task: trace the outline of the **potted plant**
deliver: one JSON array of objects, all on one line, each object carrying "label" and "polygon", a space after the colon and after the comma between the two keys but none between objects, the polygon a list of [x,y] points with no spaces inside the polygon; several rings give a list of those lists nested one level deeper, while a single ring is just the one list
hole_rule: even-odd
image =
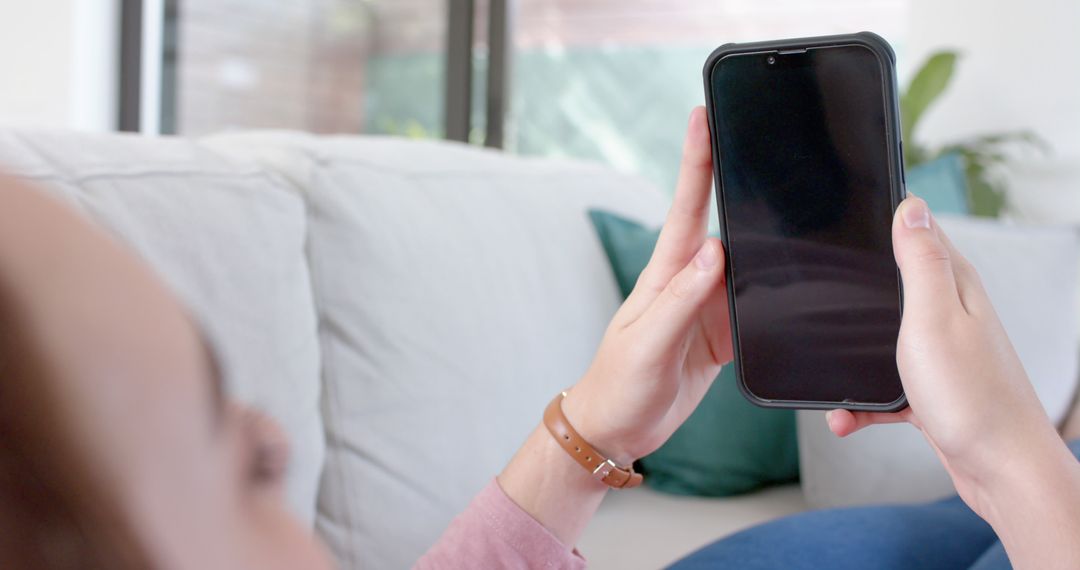
[{"label": "potted plant", "polygon": [[944,92],[950,84],[958,58],[956,51],[940,51],[932,54],[915,74],[900,97],[900,105],[905,168],[911,169],[949,155],[957,155],[962,160],[968,193],[967,200],[973,215],[998,218],[1007,204],[1006,182],[1001,170],[1010,161],[1009,148],[1019,145],[1046,151],[1049,146],[1031,131],[1002,132],[978,136],[934,148],[918,142],[913,135],[924,113]]}]

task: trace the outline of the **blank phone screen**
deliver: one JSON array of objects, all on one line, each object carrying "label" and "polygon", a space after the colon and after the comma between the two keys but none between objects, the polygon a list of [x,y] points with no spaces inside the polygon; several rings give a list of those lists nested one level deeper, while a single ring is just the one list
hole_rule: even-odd
[{"label": "blank phone screen", "polygon": [[714,139],[719,155],[718,199],[722,204],[720,220],[726,237],[733,290],[737,361],[745,388],[760,399],[793,402],[891,404],[903,395],[895,358],[901,311],[900,285],[891,246],[891,227],[896,183],[891,173],[888,135],[883,65],[872,50],[858,45],[810,49],[800,53],[760,53],[728,55],[716,63],[711,74]]}]

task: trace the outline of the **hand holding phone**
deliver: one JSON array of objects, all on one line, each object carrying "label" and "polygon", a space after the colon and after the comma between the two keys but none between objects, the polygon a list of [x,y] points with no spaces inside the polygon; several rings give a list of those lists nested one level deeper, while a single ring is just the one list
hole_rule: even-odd
[{"label": "hand holding phone", "polygon": [[[562,409],[570,425],[599,453],[619,465],[626,465],[658,448],[690,415],[710,387],[721,366],[731,361],[731,342],[723,277],[725,257],[718,239],[707,236],[712,165],[705,109],[698,107],[691,113],[673,202],[653,254],[631,293],[611,320],[590,367],[562,401]],[[551,436],[546,427],[539,425],[498,478],[500,487],[515,503],[567,545],[575,544],[609,487],[584,471]]]},{"label": "hand holding phone", "polygon": [[922,200],[911,196],[902,203],[891,225],[895,255],[902,275],[906,297],[897,350],[897,362],[910,407],[898,413],[855,412],[839,409],[827,414],[830,430],[842,437],[873,424],[908,422],[920,429],[945,466],[962,500],[995,528],[1016,567],[1047,567],[1046,554],[1063,567],[1075,567],[1080,558],[1080,544],[1072,538],[1064,549],[1056,537],[1075,537],[1080,528],[1080,468],[1046,415],[972,265],[957,251]]},{"label": "hand holding phone", "polygon": [[708,127],[704,109],[698,107],[691,113],[684,145],[679,178],[673,202],[654,251],[634,289],[612,319],[590,368],[562,403],[565,415],[580,434],[601,452],[618,463],[629,463],[657,449],[687,418],[704,396],[720,369],[731,360],[731,341],[724,281],[725,255],[718,240],[707,236],[712,168]]}]

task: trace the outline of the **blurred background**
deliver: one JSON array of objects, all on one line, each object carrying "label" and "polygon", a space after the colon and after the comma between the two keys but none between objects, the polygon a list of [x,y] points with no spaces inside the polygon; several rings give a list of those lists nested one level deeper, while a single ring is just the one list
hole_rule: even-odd
[{"label": "blurred background", "polygon": [[[558,156],[597,160],[670,189],[675,179],[682,132],[689,107],[702,103],[701,66],[711,50],[723,43],[870,30],[884,36],[897,49],[900,85],[906,86],[934,53],[957,56],[928,73],[930,92],[908,145],[921,151],[916,163],[953,151],[965,158],[976,213],[1042,223],[1080,223],[1080,33],[1080,2],[1065,0],[772,0],[41,0],[22,2],[6,1],[0,8],[0,126],[119,130],[196,136],[231,129],[267,128],[460,140],[524,155]],[[985,182],[990,203],[976,195]]]}]

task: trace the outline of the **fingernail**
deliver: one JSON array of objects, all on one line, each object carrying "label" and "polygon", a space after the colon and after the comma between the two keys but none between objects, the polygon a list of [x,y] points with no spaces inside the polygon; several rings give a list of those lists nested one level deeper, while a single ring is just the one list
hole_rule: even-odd
[{"label": "fingernail", "polygon": [[905,226],[912,229],[919,228],[930,229],[930,213],[929,209],[924,201],[920,199],[913,199],[904,202],[901,213]]},{"label": "fingernail", "polygon": [[834,409],[826,412],[825,417],[827,423],[831,425],[831,419],[834,413]]},{"label": "fingernail", "polygon": [[695,256],[695,265],[701,270],[709,270],[716,266],[718,259],[718,255],[716,249],[712,243],[706,242]]},{"label": "fingernail", "polygon": [[690,114],[688,123],[690,127],[694,127],[696,123],[703,122],[704,112],[700,106],[693,109]]}]

